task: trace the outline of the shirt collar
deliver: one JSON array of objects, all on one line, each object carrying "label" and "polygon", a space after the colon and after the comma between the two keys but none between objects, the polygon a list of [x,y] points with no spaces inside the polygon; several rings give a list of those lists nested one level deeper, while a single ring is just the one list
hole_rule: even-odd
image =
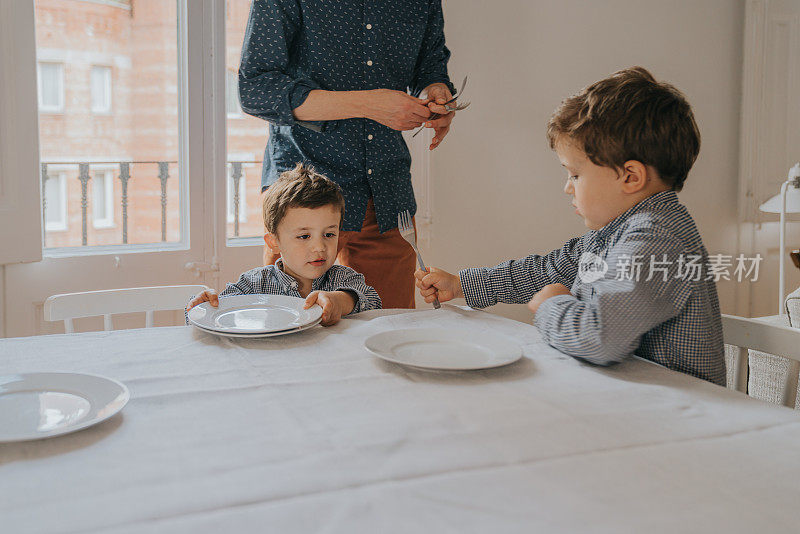
[{"label": "shirt collar", "polygon": [[[284,266],[282,258],[278,258],[274,265],[273,271],[278,281],[283,285],[294,289],[298,289],[298,283],[296,279],[284,272],[283,267]],[[322,287],[330,270],[330,269],[312,282],[312,290],[317,290]]]},{"label": "shirt collar", "polygon": [[673,203],[678,203],[678,198],[675,190],[666,190],[652,195],[641,201],[614,219],[606,225],[597,231],[597,236],[601,239],[606,239],[617,231],[628,218],[648,207]]}]

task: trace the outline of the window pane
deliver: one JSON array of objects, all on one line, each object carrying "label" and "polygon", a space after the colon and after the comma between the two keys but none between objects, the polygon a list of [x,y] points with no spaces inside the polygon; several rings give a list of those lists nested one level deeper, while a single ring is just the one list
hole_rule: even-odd
[{"label": "window pane", "polygon": [[63,224],[62,203],[60,181],[57,177],[50,177],[45,182],[45,220],[48,225],[59,225]]},{"label": "window pane", "polygon": [[[129,245],[181,241],[181,178],[179,173],[178,70],[178,3],[186,0],[160,0],[137,2],[131,0],[91,1],[35,0],[37,60],[40,64],[40,87],[42,103],[60,103],[63,112],[39,114],[41,163],[65,167],[70,211],[75,219],[66,231],[45,235],[46,247],[76,247],[98,245]],[[129,177],[125,199],[118,176]],[[81,181],[87,181],[86,198],[82,198]],[[106,221],[96,227],[91,222],[99,217]],[[103,181],[106,171],[114,180]],[[82,229],[87,228],[85,242]]]},{"label": "window pane", "polygon": [[91,84],[92,108],[92,112],[106,112],[110,111],[111,103],[111,69],[107,67],[92,67]]},{"label": "window pane", "polygon": [[92,181],[93,195],[92,211],[95,221],[107,219],[106,208],[106,186],[104,173],[97,173]]},{"label": "window pane", "polygon": [[247,115],[240,111],[238,99],[238,74],[243,40],[251,4],[250,0],[227,0],[226,5],[226,56],[227,80],[226,109],[230,112],[235,104],[236,115],[230,114],[227,121],[227,138],[228,162],[242,162],[242,176],[246,172],[248,178],[240,188],[240,213],[237,237],[234,216],[233,194],[232,184],[228,188],[228,210],[230,215],[227,226],[227,238],[244,237],[263,237],[262,208],[260,202],[262,159],[268,136],[267,123],[260,119]]},{"label": "window pane", "polygon": [[229,115],[237,115],[241,113],[238,98],[238,76],[235,72],[227,71],[226,76],[226,113]]},{"label": "window pane", "polygon": [[62,71],[62,65],[54,63],[39,63],[40,89],[40,108],[47,110],[55,110],[61,108],[63,86]]}]

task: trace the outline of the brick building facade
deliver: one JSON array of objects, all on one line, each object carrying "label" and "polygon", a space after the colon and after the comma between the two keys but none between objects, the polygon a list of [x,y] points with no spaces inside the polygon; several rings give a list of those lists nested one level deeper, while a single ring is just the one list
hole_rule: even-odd
[{"label": "brick building facade", "polygon": [[[132,162],[127,189],[127,244],[160,242],[162,238],[162,181],[158,174],[166,168],[166,241],[179,241],[179,180],[177,2],[168,0],[36,0],[37,59],[39,63],[39,98],[40,154],[47,180],[45,184],[45,247],[81,246],[83,237],[83,200],[79,163],[89,163],[86,187],[86,245],[114,245],[123,243],[123,197],[120,162]],[[261,160],[267,136],[266,122],[242,114],[237,104],[235,79],[250,0],[227,0],[227,58],[229,90],[227,127],[229,160],[252,162]],[[240,236],[261,235],[258,199],[260,164],[245,163],[243,167],[246,189],[241,198]]]}]

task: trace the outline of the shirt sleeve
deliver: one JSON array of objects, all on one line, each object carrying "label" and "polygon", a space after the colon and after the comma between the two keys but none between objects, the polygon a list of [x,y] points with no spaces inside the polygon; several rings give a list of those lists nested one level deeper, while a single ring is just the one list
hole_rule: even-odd
[{"label": "shirt sleeve", "polygon": [[357,298],[353,309],[348,315],[356,314],[363,311],[382,308],[382,302],[377,292],[373,287],[366,284],[364,276],[351,268],[340,265],[331,291],[347,291]]},{"label": "shirt sleeve", "polygon": [[543,286],[554,283],[559,283],[571,288],[577,273],[579,259],[584,248],[584,237],[572,239],[561,248],[544,255],[532,255],[519,259],[506,261],[492,268],[469,268],[459,272],[462,289],[468,305],[475,308],[483,308],[500,303],[527,303]]},{"label": "shirt sleeve", "polygon": [[240,104],[244,112],[281,126],[299,125],[320,131],[325,130],[326,121],[305,122],[294,119],[293,110],[303,104],[311,90],[320,88],[319,84],[307,77],[293,77],[289,75],[290,51],[302,24],[302,15],[298,3],[293,0],[253,0],[243,43],[239,73],[239,92]]},{"label": "shirt sleeve", "polygon": [[[547,343],[564,353],[596,364],[605,365],[620,361],[634,354],[644,334],[681,313],[691,295],[692,281],[678,275],[677,268],[683,249],[682,244],[673,238],[645,231],[637,231],[630,234],[610,249],[606,258],[609,268],[603,278],[591,283],[592,298],[586,300],[570,295],[559,295],[546,300],[537,310],[534,321]],[[636,262],[648,267],[640,270],[630,269]]]},{"label": "shirt sleeve", "polygon": [[451,93],[455,93],[455,88],[448,77],[447,64],[450,57],[450,50],[445,46],[444,23],[441,0],[430,0],[428,18],[425,32],[420,51],[415,68],[412,84],[409,88],[412,95],[418,96],[422,90],[434,83],[443,83],[447,85]]}]

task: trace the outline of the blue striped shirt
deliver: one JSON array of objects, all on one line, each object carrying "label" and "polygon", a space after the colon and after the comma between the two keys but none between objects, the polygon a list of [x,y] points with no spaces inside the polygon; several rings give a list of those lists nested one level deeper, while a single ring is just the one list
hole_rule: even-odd
[{"label": "blue striped shirt", "polygon": [[720,310],[714,279],[708,268],[708,255],[694,222],[673,191],[664,191],[647,198],[599,230],[590,232],[545,255],[534,255],[502,263],[494,267],[465,269],[459,272],[463,291],[470,306],[482,308],[499,302],[526,303],[546,284],[559,283],[571,288],[571,294],[555,296],[544,301],[533,319],[546,342],[566,354],[598,364],[617,362],[635,354],[672,369],[723,385],[726,380]]},{"label": "blue striped shirt", "polygon": [[[276,264],[252,269],[241,274],[239,280],[234,283],[228,283],[224,291],[219,294],[220,298],[236,295],[263,294],[285,295],[303,298],[298,289],[298,284],[296,280],[282,270],[282,259],[278,259]],[[313,281],[311,291],[348,291],[356,300],[355,305],[349,315],[372,309],[381,309],[382,305],[380,297],[374,288],[366,284],[364,276],[349,267],[335,264],[326,273]],[[186,314],[186,324],[190,323]]]},{"label": "blue striped shirt", "polygon": [[239,76],[239,94],[243,111],[269,121],[269,138],[264,155],[262,187],[273,183],[281,173],[294,167],[297,162],[307,163],[342,187],[346,205],[342,230],[360,231],[369,198],[373,196],[380,233],[396,227],[398,211],[409,210],[412,215],[417,211],[410,176],[411,157],[401,133],[369,119],[349,119],[334,121],[305,122],[294,119],[293,110],[303,104],[311,90],[351,91],[385,88],[418,94],[430,84],[443,82],[454,92],[446,70],[450,53],[445,45],[441,0],[254,0],[244,39]]}]

